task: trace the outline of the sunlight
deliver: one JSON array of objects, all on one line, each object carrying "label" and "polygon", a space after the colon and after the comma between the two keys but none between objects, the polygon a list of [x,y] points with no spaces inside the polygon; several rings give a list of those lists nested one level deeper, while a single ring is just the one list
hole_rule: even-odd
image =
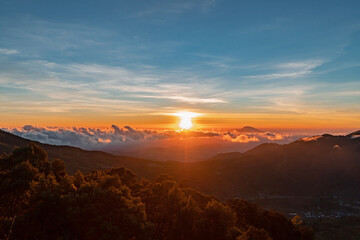
[{"label": "sunlight", "polygon": [[179,125],[182,129],[190,129],[193,125],[190,117],[181,117],[181,121]]},{"label": "sunlight", "polygon": [[175,113],[174,115],[179,117],[180,119],[179,127],[182,129],[189,129],[193,127],[192,118],[198,116],[202,114],[190,112],[178,112],[180,113]]}]

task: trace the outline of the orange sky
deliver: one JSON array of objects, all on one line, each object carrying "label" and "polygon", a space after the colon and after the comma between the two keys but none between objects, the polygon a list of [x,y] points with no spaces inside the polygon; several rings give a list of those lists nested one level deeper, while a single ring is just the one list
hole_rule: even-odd
[{"label": "orange sky", "polygon": [[[349,114],[329,116],[310,114],[306,115],[278,114],[237,114],[215,113],[203,113],[203,115],[192,119],[195,128],[237,128],[243,126],[254,126],[260,128],[268,129],[272,128],[295,129],[318,128],[322,129],[337,128],[342,128],[355,129],[360,127],[360,114]],[[96,113],[67,114],[61,113],[38,113],[34,114],[14,113],[2,114],[0,121],[1,127],[20,127],[27,124],[41,126],[47,126],[70,127],[74,126],[93,127],[108,127],[113,124],[120,125],[127,125],[140,128],[178,128],[179,121],[179,117],[166,114],[150,114],[114,115],[103,113],[102,114]]]}]

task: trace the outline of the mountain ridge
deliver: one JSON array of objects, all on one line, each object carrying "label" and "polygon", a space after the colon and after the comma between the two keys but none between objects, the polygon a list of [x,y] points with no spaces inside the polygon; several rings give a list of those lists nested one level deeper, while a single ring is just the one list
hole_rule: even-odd
[{"label": "mountain ridge", "polygon": [[[116,156],[106,152],[93,150],[94,151],[85,150],[77,147],[69,146],[58,146],[49,144],[41,143],[37,141],[33,141],[15,135],[2,130],[0,130],[0,153],[10,153],[16,148],[25,146],[32,142],[38,145],[44,149],[48,153],[50,161],[58,158],[64,161],[67,168],[70,173],[74,173],[78,170],[88,172],[94,169],[106,169],[114,167],[119,167],[123,165],[123,164],[128,165],[132,162],[136,164],[146,162],[151,163],[154,161],[124,156]],[[96,158],[96,162],[92,161],[88,162],[85,160],[90,158]],[[71,160],[75,158],[75,162]]]},{"label": "mountain ridge", "polygon": [[[244,153],[223,153],[206,160],[198,162],[178,162],[174,161],[162,162],[126,157],[120,157],[97,151],[88,151],[73,147],[56,146],[37,143],[47,151],[50,159],[59,158],[63,160],[72,173],[79,169],[85,172],[95,168],[104,169],[115,167],[125,167],[137,173],[139,177],[152,179],[161,174],[168,174],[183,184],[190,186],[223,199],[237,197],[252,198],[261,195],[288,195],[301,196],[340,195],[360,198],[355,186],[360,186],[360,139],[347,136],[336,136],[325,134],[310,140],[300,139],[291,143],[282,145],[271,143],[264,143]],[[8,153],[17,146],[23,146],[31,142],[0,130],[0,153],[6,147]]]}]

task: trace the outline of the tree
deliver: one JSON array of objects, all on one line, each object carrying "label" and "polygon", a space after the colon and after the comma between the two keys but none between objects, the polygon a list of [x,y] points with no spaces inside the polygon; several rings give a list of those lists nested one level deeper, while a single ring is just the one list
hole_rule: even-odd
[{"label": "tree", "polygon": [[185,240],[189,239],[260,240],[281,239],[292,240],[309,240],[314,238],[310,228],[298,224],[300,219],[293,219],[293,223],[277,212],[265,210],[256,205],[243,200],[233,199],[224,204],[213,197],[201,193],[193,189],[180,185],[169,176],[161,175],[154,181],[144,180],[138,181],[134,173],[124,168],[119,168],[102,171],[95,170],[85,175],[79,171],[72,176],[67,174],[64,163],[60,160],[55,160],[50,164],[44,151],[33,143],[28,146],[17,150],[13,154],[0,156],[0,238],[19,239],[74,239],[83,240],[132,239],[142,240],[153,239],[162,239]]},{"label": "tree", "polygon": [[272,240],[272,239],[267,232],[263,229],[259,229],[252,226],[250,226],[246,232],[237,238],[237,240]]},{"label": "tree", "polygon": [[58,182],[60,182],[63,177],[67,174],[66,171],[64,162],[59,159],[56,159],[51,162],[51,170],[52,172],[55,176]]}]

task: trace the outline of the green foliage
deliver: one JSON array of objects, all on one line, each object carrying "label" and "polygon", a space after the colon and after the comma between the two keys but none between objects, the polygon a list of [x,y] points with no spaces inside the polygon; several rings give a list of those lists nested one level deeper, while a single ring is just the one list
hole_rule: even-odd
[{"label": "green foliage", "polygon": [[124,168],[120,168],[103,171],[93,171],[85,176],[79,171],[72,176],[67,174],[64,163],[60,160],[55,160],[50,163],[45,152],[36,145],[32,144],[27,147],[19,149],[10,155],[3,155],[0,160],[0,238],[19,239],[105,239],[171,239],[176,240],[199,239],[249,240],[292,239],[311,239],[301,231],[301,226],[297,220],[294,224],[282,215],[272,211],[267,211],[245,201],[235,199],[223,204],[213,197],[205,195],[193,189],[181,186],[170,177],[165,175],[159,176],[154,182],[146,180],[138,181],[134,173]]}]

